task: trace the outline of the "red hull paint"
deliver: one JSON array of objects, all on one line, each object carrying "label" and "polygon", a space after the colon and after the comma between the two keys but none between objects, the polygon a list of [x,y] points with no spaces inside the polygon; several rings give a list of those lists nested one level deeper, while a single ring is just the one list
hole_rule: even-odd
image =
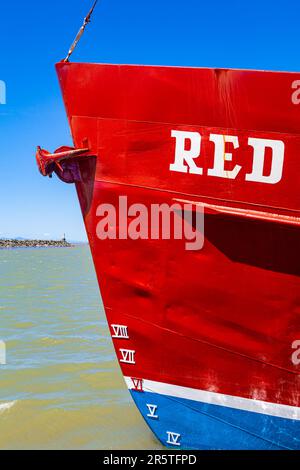
[{"label": "red hull paint", "polygon": [[298,228],[288,227],[271,222],[251,221],[242,218],[220,215],[205,215],[205,247],[199,252],[186,252],[183,240],[114,240],[98,241],[96,234],[96,225],[99,219],[94,216],[98,204],[107,203],[118,204],[118,196],[127,194],[129,204],[139,202],[148,206],[152,203],[172,202],[173,196],[151,190],[145,190],[99,182],[94,184],[93,203],[85,220],[102,295],[109,323],[127,325],[133,339],[115,340],[116,351],[120,360],[119,348],[125,347],[136,351],[136,365],[121,364],[124,376],[139,377],[227,394],[298,406],[300,402],[298,368],[291,363],[292,342],[298,338],[300,294],[299,286],[300,254],[298,249],[299,237]]},{"label": "red hull paint", "polygon": [[[299,366],[291,361],[292,343],[300,337],[300,261],[299,238],[300,197],[298,189],[300,142],[300,108],[293,101],[293,83],[300,78],[300,74],[250,71],[80,64],[60,64],[57,69],[76,149],[88,147],[95,158],[82,158],[80,165],[82,180],[76,185],[109,325],[127,325],[129,338],[113,338],[119,360],[125,359],[122,350],[135,351],[132,363],[120,362],[124,376],[151,380],[223,394],[300,407]],[[151,204],[181,200],[206,204],[204,249],[194,252],[186,251],[183,240],[98,240],[96,233],[98,218],[95,213],[100,202],[117,205],[119,195],[126,195],[129,203]],[[284,142],[284,160],[281,180],[273,184],[247,180],[253,164],[253,151],[248,143],[248,138],[269,139]],[[203,169],[203,175],[170,171],[170,165],[174,163],[174,140],[170,137],[173,130],[196,132],[202,136],[200,156],[194,162]],[[214,145],[210,139],[211,134],[233,135],[238,137],[239,149],[227,148],[233,154],[232,161],[226,161],[226,171],[232,171],[238,164],[241,168],[235,179],[209,176],[209,171],[214,165]],[[272,154],[266,153],[264,172],[268,176],[272,162]],[[135,379],[134,388],[143,387]]]}]

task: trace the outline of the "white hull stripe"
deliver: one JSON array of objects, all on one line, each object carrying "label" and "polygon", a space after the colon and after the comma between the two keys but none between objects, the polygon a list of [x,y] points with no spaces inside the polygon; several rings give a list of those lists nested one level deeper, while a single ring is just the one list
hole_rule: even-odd
[{"label": "white hull stripe", "polygon": [[[298,407],[252,399],[229,395],[192,388],[143,379],[143,391],[148,392],[155,393],[168,396],[192,400],[199,402],[210,404],[263,414],[289,419],[300,420],[300,408]],[[132,381],[130,377],[124,377],[127,385],[129,389],[134,389]]]}]

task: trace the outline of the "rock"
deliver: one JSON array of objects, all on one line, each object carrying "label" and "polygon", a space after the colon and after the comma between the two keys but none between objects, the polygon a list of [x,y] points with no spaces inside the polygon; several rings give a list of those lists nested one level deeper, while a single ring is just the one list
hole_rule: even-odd
[{"label": "rock", "polygon": [[66,239],[60,240],[29,240],[9,239],[0,239],[0,249],[7,248],[8,248],[31,247],[29,248],[38,247],[71,247],[75,245],[73,245],[65,240]]}]

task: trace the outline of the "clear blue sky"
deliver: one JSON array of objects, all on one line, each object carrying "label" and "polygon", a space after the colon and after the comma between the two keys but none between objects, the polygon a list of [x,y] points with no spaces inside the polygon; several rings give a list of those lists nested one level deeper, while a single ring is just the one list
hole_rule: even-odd
[{"label": "clear blue sky", "polygon": [[[1,17],[0,40],[0,80],[5,80],[7,87],[7,105],[0,105],[0,153],[1,157],[0,208],[0,236],[59,237],[65,232],[70,240],[85,240],[85,235],[79,207],[73,186],[64,184],[55,177],[51,180],[43,178],[38,173],[34,158],[36,144],[52,150],[71,141],[54,69],[54,63],[64,57],[90,5],[92,0],[2,0],[0,9]],[[300,71],[300,24],[300,0],[271,1],[267,0],[238,1],[164,0],[100,0],[93,21],[74,54],[73,61],[229,67]]]}]

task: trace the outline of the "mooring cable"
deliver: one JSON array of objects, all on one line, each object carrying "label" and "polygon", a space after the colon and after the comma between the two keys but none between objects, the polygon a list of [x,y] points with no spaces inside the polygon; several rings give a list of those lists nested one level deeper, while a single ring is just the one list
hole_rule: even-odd
[{"label": "mooring cable", "polygon": [[68,62],[70,57],[74,51],[83,34],[86,27],[91,20],[91,17],[98,2],[98,0],[95,0],[93,5],[92,7],[85,18],[83,24],[77,34],[69,50],[68,54],[64,60],[64,62]]}]

